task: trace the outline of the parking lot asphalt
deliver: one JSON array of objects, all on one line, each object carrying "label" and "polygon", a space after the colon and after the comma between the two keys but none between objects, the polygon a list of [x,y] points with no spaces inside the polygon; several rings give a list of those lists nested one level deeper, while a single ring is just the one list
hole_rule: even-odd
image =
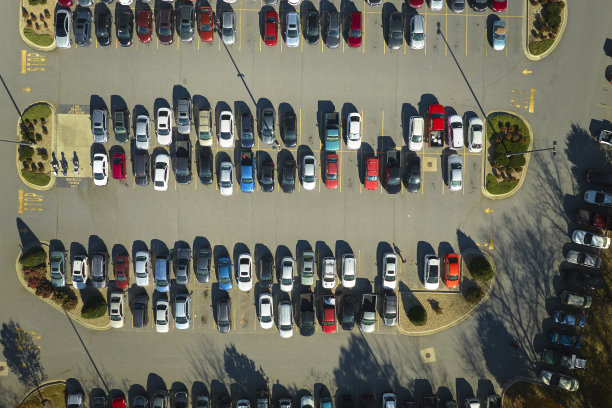
[{"label": "parking lot asphalt", "polygon": [[[1,74],[8,93],[2,100],[1,122],[10,130],[17,120],[14,105],[21,109],[39,99],[87,113],[97,103],[112,109],[118,103],[153,114],[158,97],[170,105],[182,94],[205,96],[212,106],[244,104],[253,112],[261,103],[288,104],[300,115],[300,147],[293,156],[311,150],[321,164],[317,115],[322,107],[353,108],[364,116],[364,140],[372,151],[405,146],[405,118],[437,100],[451,113],[481,116],[498,108],[523,114],[535,130],[535,149],[559,141],[559,155],[532,155],[526,182],[519,193],[507,201],[488,201],[480,195],[482,157],[464,153],[464,192],[450,192],[444,184],[442,152],[424,148],[422,159],[432,158],[436,171],[424,172],[422,193],[392,196],[383,191],[365,191],[360,187],[358,153],[341,151],[341,189],[299,190],[292,194],[234,191],[233,197],[221,197],[215,186],[173,185],[164,193],[133,186],[130,163],[126,182],[111,180],[105,188],[56,188],[45,193],[25,189],[14,172],[13,148],[0,150],[6,193],[2,195],[2,221],[9,232],[0,239],[3,269],[11,271],[27,227],[41,240],[59,239],[67,248],[74,241],[86,246],[94,236],[110,250],[118,244],[130,249],[137,239],[150,246],[155,239],[171,249],[178,240],[192,244],[200,236],[230,255],[245,248],[252,254],[263,245],[278,258],[307,244],[335,256],[348,248],[359,257],[359,277],[376,285],[380,255],[397,245],[407,262],[401,265],[400,290],[421,290],[418,267],[424,252],[487,248],[495,259],[499,273],[489,303],[460,325],[432,336],[412,338],[397,335],[317,334],[312,338],[280,339],[275,329],[261,330],[254,319],[252,291],[245,299],[233,292],[235,332],[225,336],[214,332],[211,295],[204,297],[204,285],[193,286],[193,329],[160,335],[153,328],[131,329],[129,316],[124,330],[95,332],[71,325],[65,317],[27,294],[11,276],[1,287],[3,324],[13,320],[35,335],[48,378],[78,377],[85,389],[103,386],[127,391],[133,384],[144,384],[157,374],[167,382],[218,381],[236,386],[234,395],[251,395],[267,376],[271,388],[294,395],[324,385],[334,393],[395,390],[403,401],[411,395],[446,389],[458,399],[492,385],[497,389],[510,378],[530,372],[550,298],[555,296],[553,272],[562,258],[561,248],[568,241],[565,214],[580,193],[574,181],[587,158],[581,146],[595,131],[592,119],[612,119],[611,102],[602,73],[610,59],[601,52],[601,43],[612,36],[610,5],[602,0],[588,9],[573,5],[565,36],[551,57],[536,63],[525,60],[522,48],[523,5],[512,1],[507,12],[495,16],[507,21],[507,51],[493,52],[485,35],[493,13],[457,15],[421,9],[427,21],[425,50],[391,50],[384,46],[382,14],[403,7],[397,2],[374,8],[361,4],[333,4],[337,10],[365,10],[363,46],[357,49],[302,45],[296,49],[260,46],[257,4],[243,0],[232,5],[237,14],[238,38],[234,46],[175,43],[171,46],[134,44],[131,48],[91,46],[36,54],[17,41],[15,19],[5,18],[0,34],[13,40],[0,42],[7,70]],[[6,382],[4,399],[13,402],[24,389],[11,375]],[[5,16],[18,16],[18,5],[9,4]],[[522,347],[517,352],[508,345],[515,338]],[[84,146],[91,145],[90,134],[82,132]],[[13,234],[16,218],[26,223]],[[115,144],[112,135],[105,149]]]}]

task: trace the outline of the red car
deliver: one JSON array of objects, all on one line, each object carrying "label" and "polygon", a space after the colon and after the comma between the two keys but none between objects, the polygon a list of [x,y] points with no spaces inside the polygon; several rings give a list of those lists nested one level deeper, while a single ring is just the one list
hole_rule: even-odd
[{"label": "red car", "polygon": [[125,154],[118,152],[112,155],[112,175],[114,179],[120,180],[124,180],[126,177],[126,159]]},{"label": "red car", "polygon": [[494,0],[492,6],[492,10],[495,12],[504,12],[507,8],[507,0]]},{"label": "red car", "polygon": [[417,9],[422,7],[424,3],[424,0],[409,0],[409,4],[411,8]]},{"label": "red car", "polygon": [[71,7],[73,4],[72,0],[58,0],[58,4],[63,7]]},{"label": "red car", "polygon": [[125,397],[121,396],[114,397],[111,403],[111,408],[126,408],[126,401]]},{"label": "red car", "polygon": [[348,45],[351,47],[357,47],[361,46],[362,40],[362,19],[361,12],[352,12],[350,15],[350,27],[348,35]]},{"label": "red car", "polygon": [[174,26],[174,11],[172,7],[167,5],[161,9],[158,14],[158,19],[156,23],[157,36],[160,42],[165,45],[173,44]]},{"label": "red car", "polygon": [[275,10],[271,10],[266,12],[264,21],[265,23],[265,28],[264,41],[266,45],[271,46],[277,46],[278,19],[278,15]]},{"label": "red car", "polygon": [[199,32],[201,40],[204,42],[212,43],[213,39],[213,21],[214,21],[212,8],[207,6],[203,6],[205,7],[200,7]]},{"label": "red car", "polygon": [[335,307],[335,295],[324,295],[323,298],[323,332],[328,333],[334,333],[336,330]]},{"label": "red car", "polygon": [[447,253],[444,258],[444,279],[445,283],[448,288],[458,288],[459,284],[460,277],[459,262],[459,255],[452,253]]},{"label": "red car", "polygon": [[129,262],[127,256],[118,256],[114,259],[113,266],[114,264],[115,282],[115,287],[120,289],[124,289],[128,287],[129,283]]},{"label": "red car", "polygon": [[140,9],[137,14],[137,35],[140,42],[144,43],[148,43],[151,41],[152,23],[152,12],[148,10],[144,9]]},{"label": "red car", "polygon": [[338,158],[337,154],[333,153],[328,153],[326,160],[326,165],[325,184],[328,189],[334,189],[338,187]]},{"label": "red car", "polygon": [[367,155],[366,161],[365,188],[367,190],[374,190],[378,189],[378,173],[379,161],[378,157],[368,156]]}]

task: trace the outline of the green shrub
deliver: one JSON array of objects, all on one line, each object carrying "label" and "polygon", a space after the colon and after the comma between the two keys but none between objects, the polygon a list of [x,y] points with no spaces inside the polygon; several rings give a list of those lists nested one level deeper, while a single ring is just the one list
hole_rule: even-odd
[{"label": "green shrub", "polygon": [[23,178],[27,181],[35,185],[40,186],[47,186],[51,180],[50,176],[44,173],[34,173],[28,169],[21,169],[21,173]]},{"label": "green shrub", "polygon": [[42,247],[33,247],[26,252],[22,254],[19,260],[20,264],[25,268],[35,268],[46,265],[47,256],[46,253]]},{"label": "green shrub", "polygon": [[24,28],[23,32],[26,38],[33,43],[39,46],[45,47],[49,46],[54,43],[54,38],[47,34],[39,34],[32,31],[32,29]]},{"label": "green shrub", "polygon": [[481,301],[484,295],[483,291],[482,290],[479,286],[475,286],[467,289],[465,296],[466,301],[467,301],[472,304],[475,304]]},{"label": "green shrub", "polygon": [[561,6],[558,2],[553,2],[555,3],[551,3],[547,4],[545,8],[547,17],[548,16],[555,15],[559,15],[561,12],[562,7]]},{"label": "green shrub", "polygon": [[31,122],[35,119],[40,120],[48,118],[52,112],[51,108],[48,104],[44,103],[37,103],[32,105],[25,110],[22,115],[22,119],[27,122]]},{"label": "green shrub", "polygon": [[492,267],[488,260],[484,256],[480,256],[471,260],[469,267],[470,273],[475,280],[480,281],[485,281],[489,280],[494,276],[494,272]]},{"label": "green shrub", "polygon": [[492,194],[498,195],[507,193],[513,190],[518,184],[519,180],[517,179],[503,180],[499,183],[496,178],[493,174],[489,173],[486,177],[486,184],[485,186],[487,191]]},{"label": "green shrub", "polygon": [[514,155],[509,158],[509,166],[516,170],[517,169],[525,165],[526,161],[526,159],[524,155]]},{"label": "green shrub", "polygon": [[32,158],[34,154],[34,150],[35,149],[30,146],[20,146],[18,151],[19,155],[19,160],[22,161]]},{"label": "green shrub", "polygon": [[411,322],[416,326],[424,326],[427,322],[427,313],[423,306],[419,305],[415,305],[409,309],[408,313],[408,317]]},{"label": "green shrub", "polygon": [[540,55],[547,51],[552,45],[555,41],[552,39],[545,39],[547,40],[543,40],[529,43],[529,50],[532,55]]},{"label": "green shrub", "polygon": [[72,288],[68,286],[53,291],[52,300],[62,306],[63,309],[70,311],[75,309],[77,304],[78,304],[78,300]]},{"label": "green shrub", "polygon": [[550,27],[555,27],[561,24],[561,16],[559,15],[547,15],[545,20],[547,25]]},{"label": "green shrub", "polygon": [[76,307],[78,303],[78,299],[77,299],[76,295],[75,295],[65,298],[62,304],[62,308],[68,311],[72,311],[77,308]]},{"label": "green shrub", "polygon": [[100,295],[95,295],[88,299],[83,306],[81,312],[81,316],[86,319],[93,319],[101,317],[105,315],[107,311],[107,303],[104,297]]},{"label": "green shrub", "polygon": [[510,159],[505,154],[498,154],[494,157],[493,162],[495,164],[501,167],[504,167],[508,165],[510,161]]}]

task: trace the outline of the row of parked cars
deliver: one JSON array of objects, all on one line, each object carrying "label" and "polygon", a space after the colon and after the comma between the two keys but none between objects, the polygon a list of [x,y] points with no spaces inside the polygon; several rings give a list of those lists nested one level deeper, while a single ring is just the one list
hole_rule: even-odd
[{"label": "row of parked cars", "polygon": [[[129,405],[123,394],[108,397],[103,393],[96,393],[92,398],[90,408],[108,408],[109,404],[111,408],[125,408],[129,406],[136,408],[187,408],[189,404],[189,394],[185,388],[172,391],[159,388],[132,397]],[[322,391],[318,396],[318,408],[334,408],[334,403],[340,408],[395,408],[400,406],[397,396],[391,392],[383,392],[378,403],[375,396],[369,393],[363,394],[356,405],[353,395],[343,394],[338,396],[336,402],[330,397],[328,392]],[[251,408],[251,401],[248,397],[234,400],[226,393],[221,393],[215,398],[211,397],[206,391],[195,392],[192,398],[193,408]],[[283,396],[272,402],[268,389],[263,389],[255,392],[255,408],[270,408],[274,406],[280,408],[313,408],[317,406],[315,399],[310,393],[302,396],[297,404],[294,404],[294,399],[289,396]],[[413,400],[404,401],[401,406],[405,408],[456,408],[460,406],[451,398],[441,398],[434,394],[426,394],[420,403]],[[501,408],[501,397],[497,395],[488,395],[485,399],[485,404],[480,405],[480,400],[474,396],[469,396],[464,399],[464,404],[460,407],[469,408]],[[84,395],[80,392],[67,393],[67,408],[84,408]]]},{"label": "row of parked cars", "polygon": [[[584,369],[587,361],[577,352],[582,344],[581,333],[586,323],[589,310],[592,304],[592,291],[604,288],[606,284],[599,272],[602,261],[600,256],[585,247],[601,250],[609,249],[610,239],[607,235],[612,223],[607,214],[599,212],[612,205],[612,195],[603,191],[587,190],[584,195],[584,202],[600,209],[593,211],[582,207],[574,212],[573,222],[579,226],[572,234],[572,241],[586,248],[567,251],[566,260],[572,267],[563,270],[563,279],[567,289],[561,293],[561,302],[563,306],[555,309],[552,315],[555,326],[549,333],[549,340],[553,346],[545,348],[541,355],[542,361],[554,369],[541,371],[540,378],[545,384],[571,391],[578,390],[579,380],[567,374],[569,370]],[[593,170],[588,170],[585,179],[587,183],[612,186],[612,174]]]},{"label": "row of parked cars", "polygon": [[[117,8],[115,28],[118,43],[125,48],[132,45],[135,26],[138,40],[142,43],[150,43],[154,29],[160,43],[168,45],[174,43],[174,31],[182,42],[192,42],[195,35],[199,35],[201,41],[212,44],[214,36],[216,30],[224,44],[231,45],[236,41],[235,11],[229,9],[220,11],[220,17],[215,14],[210,6],[196,6],[192,0],[177,1],[174,9],[171,2],[161,0],[154,14],[148,7],[137,8],[135,14],[130,7]],[[285,41],[288,47],[299,47],[301,33],[308,44],[317,44],[321,36],[328,48],[337,48],[341,41],[341,35],[345,33],[349,47],[360,47],[362,40],[362,12],[352,11],[344,20],[338,11],[320,13],[314,7],[304,12],[302,16],[297,12],[291,10],[284,15],[284,31]],[[55,37],[58,48],[71,48],[71,32],[74,28],[74,41],[79,46],[90,46],[92,26],[95,23],[95,34],[99,45],[108,46],[112,41],[112,14],[108,8],[100,4],[95,8],[93,18],[90,8],[94,0],[82,0],[76,8],[74,18],[68,6],[56,9],[55,18]],[[388,33],[387,44],[392,49],[399,49],[403,44],[405,31],[406,41],[412,49],[423,49],[425,44],[424,21],[423,15],[415,14],[405,19],[403,12],[392,12],[388,19]],[[272,8],[264,13],[263,20],[263,40],[266,45],[274,46],[278,43],[279,14]],[[494,40],[502,39],[505,44],[505,22],[498,20],[493,27],[493,48],[500,49]],[[463,12],[465,8],[465,0],[452,0],[451,9],[455,12]],[[474,2],[474,10],[485,11],[487,1],[478,0]],[[493,10],[500,12],[506,10],[506,5],[496,1],[493,5]],[[432,10],[441,9],[442,0],[432,0],[431,5]]]}]

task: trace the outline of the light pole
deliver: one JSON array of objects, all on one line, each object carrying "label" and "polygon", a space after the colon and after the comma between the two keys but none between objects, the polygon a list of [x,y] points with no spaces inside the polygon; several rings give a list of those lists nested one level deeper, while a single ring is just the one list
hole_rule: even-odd
[{"label": "light pole", "polygon": [[24,146],[33,146],[33,144],[31,143],[25,142],[15,141],[0,139],[0,142],[13,143],[18,144]]},{"label": "light pole", "polygon": [[554,157],[556,154],[557,141],[553,141],[553,147],[549,148],[536,149],[528,151],[511,153],[512,152],[506,152],[505,156],[509,158],[512,156],[516,155],[520,155],[528,153],[544,151],[552,150],[552,153]]}]

